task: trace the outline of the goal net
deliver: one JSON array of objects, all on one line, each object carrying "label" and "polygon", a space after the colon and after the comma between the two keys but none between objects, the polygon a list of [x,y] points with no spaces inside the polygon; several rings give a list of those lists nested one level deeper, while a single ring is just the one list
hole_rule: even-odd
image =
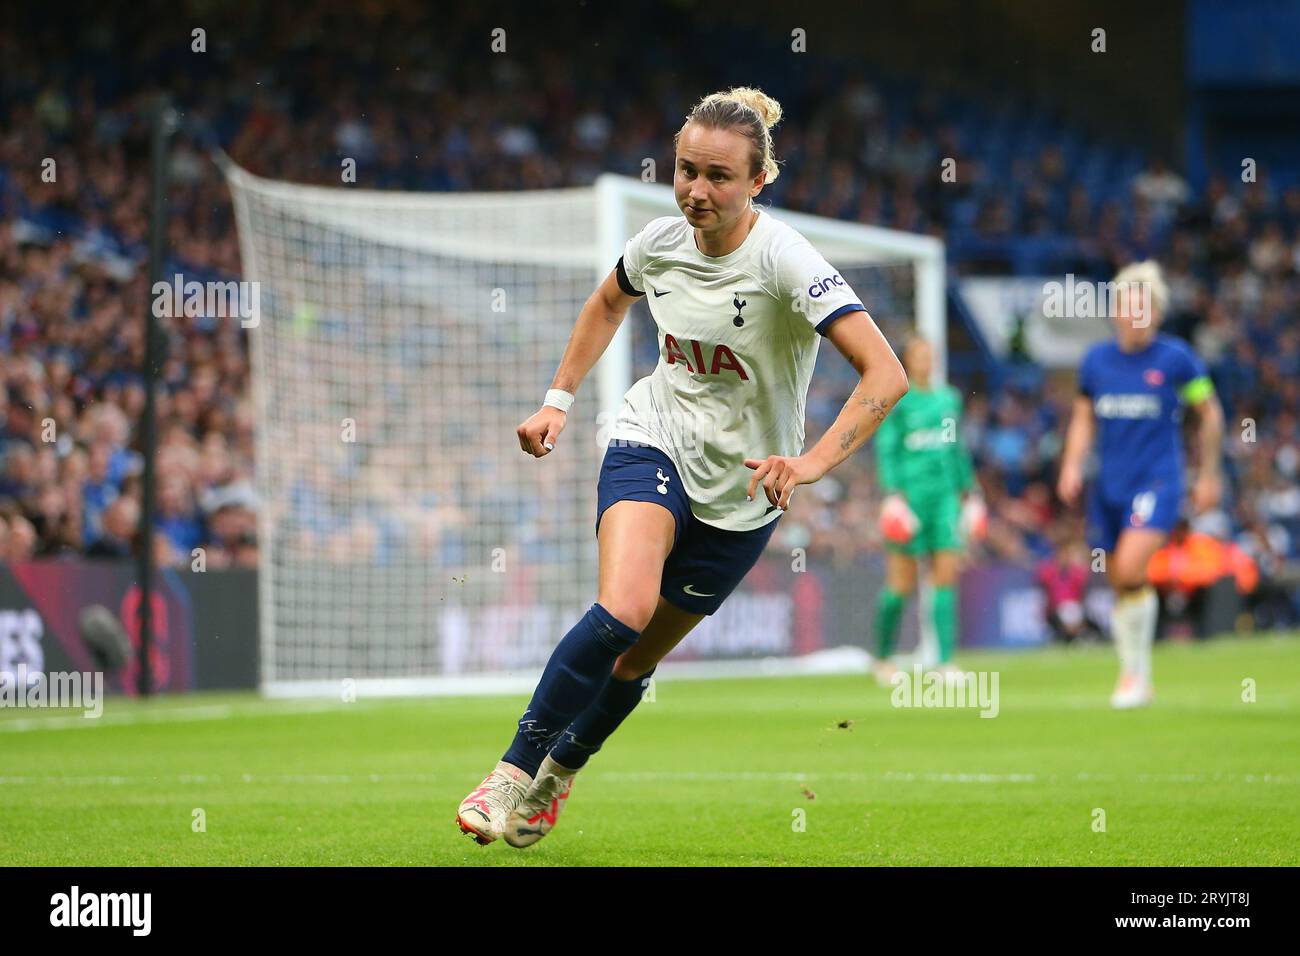
[{"label": "goal net", "polygon": [[[596,491],[605,434],[630,383],[653,368],[658,346],[643,304],[634,307],[578,396],[556,453],[536,460],[519,449],[514,429],[539,407],[583,304],[618,259],[625,240],[654,217],[679,214],[670,188],[606,174],[588,188],[517,192],[419,194],[291,185],[254,176],[222,158],[236,211],[245,281],[258,283],[260,311],[250,336],[257,427],[256,484],[259,497],[259,616],[262,686],[267,695],[336,695],[350,687],[359,694],[528,690],[554,646],[597,597]],[[934,239],[772,209],[814,243],[854,287],[876,318],[918,325],[943,349],[943,247]],[[788,644],[727,647],[720,632],[754,624],[726,619],[727,605],[691,635],[704,634],[705,657],[739,658],[791,653]]]}]

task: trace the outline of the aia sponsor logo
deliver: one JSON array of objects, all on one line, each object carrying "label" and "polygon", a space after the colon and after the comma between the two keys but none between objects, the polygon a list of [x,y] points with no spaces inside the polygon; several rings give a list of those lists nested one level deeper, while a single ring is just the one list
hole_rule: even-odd
[{"label": "aia sponsor logo", "polygon": [[708,375],[718,375],[728,371],[735,372],[741,381],[749,381],[748,375],[732,351],[724,344],[713,345],[711,358],[707,363],[703,351],[709,347],[692,338],[688,340],[691,352],[690,358],[672,334],[665,333],[663,345],[666,364],[684,364],[689,372]]}]

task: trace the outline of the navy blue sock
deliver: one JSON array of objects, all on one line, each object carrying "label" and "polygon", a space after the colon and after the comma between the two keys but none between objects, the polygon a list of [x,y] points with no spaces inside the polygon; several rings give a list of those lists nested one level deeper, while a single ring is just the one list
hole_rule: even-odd
[{"label": "navy blue sock", "polygon": [[622,680],[611,676],[594,702],[582,711],[551,750],[551,758],[563,767],[576,770],[584,766],[589,758],[598,751],[608,737],[635,708],[642,698],[645,682],[655,672],[653,668],[645,674],[631,680]]},{"label": "navy blue sock", "polygon": [[541,762],[554,743],[575,718],[594,701],[609,678],[617,658],[634,644],[641,634],[618,620],[596,602],[564,637],[552,653],[526,711],[520,720],[515,738],[501,759],[535,776]]}]

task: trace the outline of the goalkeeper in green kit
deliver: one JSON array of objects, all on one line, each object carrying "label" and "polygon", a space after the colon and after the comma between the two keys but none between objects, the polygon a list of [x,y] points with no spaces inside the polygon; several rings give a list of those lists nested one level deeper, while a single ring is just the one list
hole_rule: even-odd
[{"label": "goalkeeper in green kit", "polygon": [[880,596],[875,618],[877,650],[874,668],[878,681],[887,687],[898,669],[891,661],[900,618],[908,597],[916,591],[919,557],[930,556],[934,627],[938,640],[940,670],[956,670],[952,660],[956,644],[957,616],[956,590],[960,552],[965,538],[982,536],[987,523],[986,510],[975,483],[970,457],[958,436],[963,401],[958,391],[947,384],[931,388],[932,346],[922,338],[911,338],[904,347],[903,362],[911,388],[877,432],[875,442],[878,478],[884,497],[880,522],[887,549],[886,582]]}]

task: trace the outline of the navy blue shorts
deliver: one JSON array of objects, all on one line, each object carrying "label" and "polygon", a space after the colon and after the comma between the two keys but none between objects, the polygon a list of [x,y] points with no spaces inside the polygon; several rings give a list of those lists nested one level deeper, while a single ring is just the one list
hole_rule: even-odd
[{"label": "navy blue shorts", "polygon": [[660,593],[667,601],[691,613],[712,615],[756,563],[779,522],[780,516],[761,528],[745,531],[723,530],[702,522],[691,513],[690,502],[674,463],[665,452],[653,447],[611,443],[607,448],[599,475],[596,529],[598,533],[601,516],[609,506],[620,500],[648,501],[661,504],[673,514],[675,521],[674,545],[664,565]]},{"label": "navy blue shorts", "polygon": [[1173,530],[1179,518],[1183,490],[1181,481],[1157,481],[1131,494],[1104,494],[1099,488],[1094,490],[1089,498],[1087,521],[1088,544],[1090,548],[1100,548],[1107,552],[1113,552],[1123,531],[1131,529],[1152,529],[1167,533]]}]

